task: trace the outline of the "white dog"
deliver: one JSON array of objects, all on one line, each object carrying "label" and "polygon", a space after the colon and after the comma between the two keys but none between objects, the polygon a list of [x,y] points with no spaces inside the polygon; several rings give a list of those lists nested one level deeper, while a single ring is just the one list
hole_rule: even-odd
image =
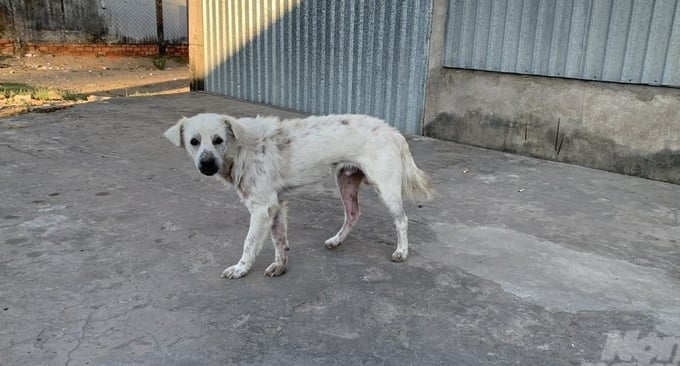
[{"label": "white dog", "polygon": [[347,236],[360,215],[357,197],[361,182],[372,185],[392,215],[397,229],[398,244],[390,259],[396,262],[404,261],[408,254],[407,219],[402,207],[402,194],[414,200],[430,199],[432,195],[428,176],[415,165],[404,137],[382,120],[362,115],[339,115],[315,116],[302,119],[280,120],[274,117],[236,118],[226,115],[200,114],[190,118],[184,118],[164,133],[173,144],[186,149],[200,172],[209,176],[216,175],[234,186],[250,213],[250,224],[240,261],[222,272],[222,277],[237,278],[246,275],[254,262],[264,240],[269,232],[275,248],[275,260],[265,271],[266,276],[278,276],[285,273],[289,248],[287,238],[287,195],[296,190],[304,190],[306,186],[320,182],[330,171],[334,172],[345,210],[345,221],[339,232],[324,243],[329,248],[338,247]]}]

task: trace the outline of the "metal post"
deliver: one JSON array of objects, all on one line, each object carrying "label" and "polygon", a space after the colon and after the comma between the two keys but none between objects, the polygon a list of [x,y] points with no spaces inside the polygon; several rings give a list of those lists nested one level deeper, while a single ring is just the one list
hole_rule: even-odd
[{"label": "metal post", "polygon": [[163,0],[156,0],[156,14],[157,36],[157,40],[159,47],[159,54],[162,56],[166,54],[165,46],[164,33],[163,9]]},{"label": "metal post", "polygon": [[190,87],[190,91],[201,91],[205,90],[204,48],[203,19],[203,0],[188,0],[188,23],[189,45],[189,59],[191,76]]}]

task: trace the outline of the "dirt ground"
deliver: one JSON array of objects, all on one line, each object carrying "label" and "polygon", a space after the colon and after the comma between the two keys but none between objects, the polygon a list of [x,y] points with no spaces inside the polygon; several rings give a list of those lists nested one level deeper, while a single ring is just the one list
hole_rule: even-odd
[{"label": "dirt ground", "polygon": [[78,95],[78,98],[64,98],[55,93],[49,98],[42,97],[40,101],[35,97],[15,98],[9,95],[0,95],[0,117],[34,110],[50,110],[88,101],[117,96],[131,96],[165,94],[188,91],[189,79],[189,68],[186,60],[171,58],[166,60],[165,69],[161,70],[154,65],[153,58],[137,57],[120,57],[116,58],[102,57],[46,56],[34,56],[32,57],[7,57],[0,59],[0,87],[11,85],[24,84],[33,88],[54,89],[73,95]]}]

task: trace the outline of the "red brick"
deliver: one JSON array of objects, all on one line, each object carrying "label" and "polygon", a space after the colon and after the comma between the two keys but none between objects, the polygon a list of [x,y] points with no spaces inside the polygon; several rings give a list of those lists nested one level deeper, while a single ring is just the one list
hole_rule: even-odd
[{"label": "red brick", "polygon": [[[110,45],[96,43],[69,44],[53,43],[28,43],[26,46],[26,51],[44,54],[61,54],[84,55],[92,55],[118,57],[123,56],[151,56],[156,55],[160,52],[158,45],[152,44],[142,45],[138,44]],[[173,56],[187,57],[188,53],[188,45],[168,45],[166,48],[166,54]],[[0,51],[4,54],[10,54],[14,53],[14,45],[12,40],[4,38],[0,40]]]}]

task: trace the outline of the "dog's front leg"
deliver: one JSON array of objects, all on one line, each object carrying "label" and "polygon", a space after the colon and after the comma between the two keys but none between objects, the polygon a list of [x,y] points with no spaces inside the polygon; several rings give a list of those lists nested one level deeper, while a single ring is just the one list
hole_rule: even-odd
[{"label": "dog's front leg", "polygon": [[255,260],[255,259],[261,248],[263,240],[269,232],[271,223],[270,213],[268,207],[264,206],[255,208],[251,211],[250,224],[247,236],[244,243],[243,252],[242,256],[238,263],[224,270],[221,277],[232,279],[242,277],[247,274]]}]

